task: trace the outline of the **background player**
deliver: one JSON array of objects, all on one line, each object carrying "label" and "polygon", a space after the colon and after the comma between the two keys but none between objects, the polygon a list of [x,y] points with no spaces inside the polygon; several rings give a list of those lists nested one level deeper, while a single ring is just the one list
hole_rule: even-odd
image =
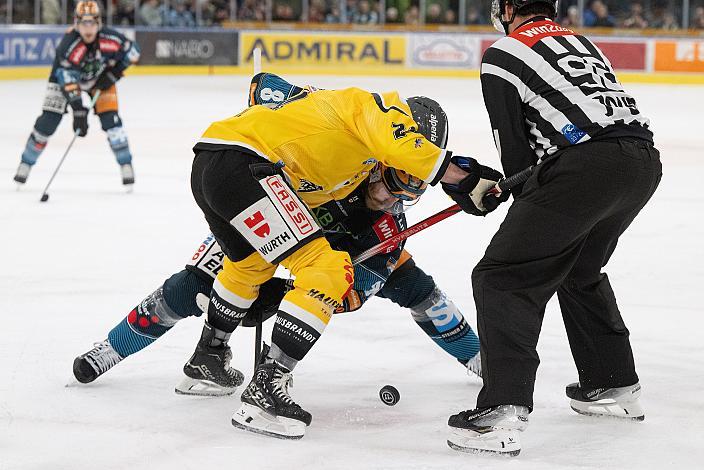
[{"label": "background player", "polygon": [[65,35],[57,48],[42,108],[43,112],[37,119],[21,157],[21,162],[14,177],[17,183],[22,184],[26,182],[32,167],[46,147],[49,137],[54,134],[69,105],[73,112],[73,129],[81,138],[88,133],[88,110],[83,104],[81,93],[85,91],[93,96],[99,89],[101,93],[95,104],[95,110],[107,135],[109,144],[119,165],[123,184],[130,185],[134,183],[132,157],[128,144],[127,135],[118,112],[117,90],[115,84],[122,76],[125,70],[139,59],[139,49],[137,44],[115,30],[102,27],[101,14],[97,1],[87,0],[77,2],[74,15],[74,27]]}]

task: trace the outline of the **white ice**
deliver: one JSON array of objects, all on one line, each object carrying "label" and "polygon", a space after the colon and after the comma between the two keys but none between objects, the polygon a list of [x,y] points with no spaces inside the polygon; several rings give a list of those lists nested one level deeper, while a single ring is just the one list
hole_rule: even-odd
[{"label": "white ice", "polygon": [[[239,398],[196,399],[172,393],[201,329],[202,319],[186,319],[151,347],[130,358],[88,387],[72,381],[71,360],[103,338],[143,297],[184,265],[208,230],[191,196],[188,183],[192,143],[210,122],[239,112],[246,102],[247,76],[192,77],[128,77],[119,84],[121,112],[133,151],[137,183],[133,194],[124,194],[118,171],[97,118],[91,117],[89,136],[77,141],[56,180],[47,203],[38,202],[41,191],[71,138],[70,118],[64,121],[20,192],[11,180],[28,134],[40,109],[45,81],[0,82],[2,114],[0,129],[0,245],[3,268],[0,272],[0,469],[199,469],[496,468],[558,469],[573,468],[700,468],[704,459],[704,354],[701,341],[704,317],[700,295],[704,278],[704,199],[701,178],[704,168],[700,104],[704,101],[704,87],[628,85],[643,112],[651,117],[664,164],[664,178],[658,192],[625,235],[607,268],[631,336],[643,391],[644,423],[628,423],[578,416],[569,409],[563,386],[577,378],[556,301],[549,304],[539,345],[541,359],[530,426],[523,436],[523,454],[512,460],[466,455],[447,448],[447,416],[474,406],[481,382],[466,376],[461,366],[425,336],[404,310],[377,298],[359,312],[335,317],[317,345],[296,370],[293,397],[313,414],[313,422],[303,440],[287,443],[234,429],[229,422]],[[359,86],[380,91],[397,88],[406,95],[423,94],[435,97],[446,107],[451,120],[450,149],[499,166],[477,80],[318,77],[289,77],[323,87]],[[475,326],[469,274],[506,212],[504,207],[485,219],[458,215],[410,239],[408,246],[417,261],[458,304]],[[253,330],[239,329],[233,337],[234,365],[251,376]],[[408,215],[412,223],[449,204],[448,199],[436,188]],[[379,388],[388,383],[400,389],[401,402],[394,407],[383,406],[378,397]]]}]

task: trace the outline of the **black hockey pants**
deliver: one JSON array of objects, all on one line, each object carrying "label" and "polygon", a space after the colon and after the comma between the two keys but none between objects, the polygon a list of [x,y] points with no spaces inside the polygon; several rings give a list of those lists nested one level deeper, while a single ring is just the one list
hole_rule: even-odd
[{"label": "black hockey pants", "polygon": [[477,309],[484,384],[477,401],[478,408],[506,404],[525,405],[532,409],[534,384],[539,360],[536,347],[547,302],[557,292],[567,334],[582,385],[592,387],[614,387],[630,385],[638,381],[629,340],[629,332],[622,319],[607,275],[600,272],[614,251],[619,238],[653,194],[660,181],[662,170],[658,151],[648,142],[638,139],[622,139],[598,142],[589,142],[566,149],[543,163],[525,184],[522,194],[516,199],[472,275],[473,290]]}]

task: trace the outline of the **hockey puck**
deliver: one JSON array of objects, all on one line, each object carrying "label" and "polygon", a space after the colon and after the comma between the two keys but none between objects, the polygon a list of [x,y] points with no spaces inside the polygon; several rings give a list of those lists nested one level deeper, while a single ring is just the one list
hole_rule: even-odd
[{"label": "hockey puck", "polygon": [[385,385],[380,389],[379,394],[381,401],[385,404],[389,406],[393,406],[397,404],[400,399],[400,394],[398,390],[394,386],[390,385]]},{"label": "hockey puck", "polygon": [[49,197],[49,195],[47,194],[43,194],[41,197],[40,202],[44,202],[48,201]]}]

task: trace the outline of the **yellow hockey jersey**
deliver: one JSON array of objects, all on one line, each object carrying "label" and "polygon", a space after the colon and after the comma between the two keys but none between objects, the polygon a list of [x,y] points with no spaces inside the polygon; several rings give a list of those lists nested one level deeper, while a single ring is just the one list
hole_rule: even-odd
[{"label": "yellow hockey jersey", "polygon": [[372,93],[356,88],[339,90],[321,90],[312,92],[272,108],[260,105],[251,107],[237,115],[211,124],[194,147],[194,151],[232,149],[262,157],[274,163],[283,162],[283,170],[299,196],[311,207],[316,207],[332,199],[343,199],[366,178],[377,162],[405,171],[432,184],[436,184],[444,173],[449,161],[449,153],[437,147],[416,131],[416,126],[407,103],[395,92],[380,94]]}]

